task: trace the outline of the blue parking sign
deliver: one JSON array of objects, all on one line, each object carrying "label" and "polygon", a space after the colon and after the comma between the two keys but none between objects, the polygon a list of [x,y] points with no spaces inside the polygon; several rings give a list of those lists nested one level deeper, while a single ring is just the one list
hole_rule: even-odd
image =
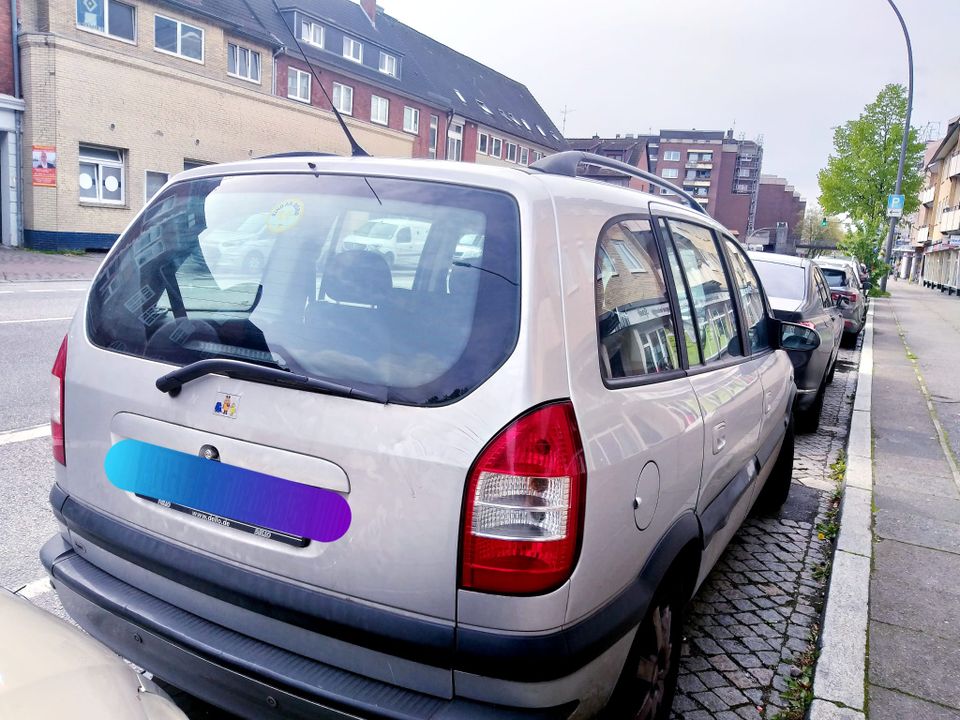
[{"label": "blue parking sign", "polygon": [[887,218],[896,217],[901,217],[903,212],[904,202],[904,195],[900,194],[898,195],[888,194],[887,209]]}]

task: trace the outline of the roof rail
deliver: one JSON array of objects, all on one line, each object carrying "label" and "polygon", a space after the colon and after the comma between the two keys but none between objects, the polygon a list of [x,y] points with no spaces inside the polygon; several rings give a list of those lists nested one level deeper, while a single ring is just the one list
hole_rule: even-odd
[{"label": "roof rail", "polygon": [[297,157],[335,157],[336,155],[332,153],[319,152],[315,151],[286,151],[288,152],[283,152],[259,156],[256,159],[260,160],[265,159],[271,159]]},{"label": "roof rail", "polygon": [[656,175],[620,161],[592,153],[571,150],[549,155],[529,165],[530,169],[550,174],[577,177],[577,167],[581,164],[586,164],[614,170],[633,177],[647,181],[652,185],[667,189],[679,196],[686,202],[691,209],[706,215],[706,211],[696,200],[693,196],[681,188],[666,181]]}]

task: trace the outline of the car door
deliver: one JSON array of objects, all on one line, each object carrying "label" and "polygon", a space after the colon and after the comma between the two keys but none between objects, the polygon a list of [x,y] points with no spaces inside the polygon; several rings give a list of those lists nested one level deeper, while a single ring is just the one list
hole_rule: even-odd
[{"label": "car door", "polygon": [[812,268],[814,281],[820,301],[821,312],[817,322],[817,329],[821,336],[821,347],[827,348],[827,366],[837,350],[843,330],[843,321],[842,312],[836,305],[833,300],[827,283],[820,268],[813,263]]},{"label": "car door", "polygon": [[700,580],[706,575],[749,510],[757,477],[755,452],[759,441],[763,403],[763,389],[758,361],[745,351],[745,340],[737,303],[717,235],[710,227],[685,220],[667,218],[664,224],[692,302],[698,342],[699,363],[690,362],[688,373],[699,402],[704,424],[703,466],[697,508],[704,534],[705,550]]}]

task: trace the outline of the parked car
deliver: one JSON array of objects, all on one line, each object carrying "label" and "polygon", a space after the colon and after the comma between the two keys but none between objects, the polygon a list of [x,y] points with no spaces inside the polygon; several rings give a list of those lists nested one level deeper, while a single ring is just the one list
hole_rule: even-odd
[{"label": "parked car", "polygon": [[[273,158],[185,171],[151,202],[109,252],[63,342],[53,368],[52,431],[57,481],[50,492],[61,529],[40,554],[66,608],[85,630],[173,685],[243,717],[592,718],[606,706],[613,717],[667,718],[679,668],[682,611],[754,504],[773,511],[788,497],[794,459],[792,408],[796,390],[789,352],[814,352],[821,335],[772,315],[751,261],[726,229],[702,212],[634,190],[576,177],[576,164],[612,162],[604,157],[562,152],[529,168],[493,168],[463,163],[313,157]],[[273,215],[294,197],[302,205],[299,217],[287,221],[258,285],[211,297],[209,287],[182,268],[202,234],[229,206]],[[429,223],[412,283],[400,283],[383,254],[347,245],[350,219],[372,214]],[[483,234],[482,248],[469,261],[457,260],[465,234]],[[198,302],[178,297],[177,285],[203,285],[209,292]],[[153,236],[167,237],[162,252],[138,261]]]},{"label": "parked car", "polygon": [[870,283],[862,284],[855,264],[844,260],[828,258],[819,258],[815,261],[820,267],[829,286],[833,300],[839,303],[843,318],[844,330],[842,342],[845,347],[855,347],[857,339],[865,324],[867,309],[867,293]]},{"label": "parked car", "polygon": [[0,645],[0,717],[40,720],[51,718],[95,718],[102,720],[187,720],[185,716],[153,682],[137,672],[119,657],[85,633],[59,618],[35,606],[26,599],[0,588],[0,625],[4,640]]},{"label": "parked car", "polygon": [[775,316],[783,320],[799,323],[817,332],[821,341],[816,353],[789,352],[795,368],[795,381],[798,389],[796,405],[797,429],[802,432],[812,432],[818,429],[826,387],[833,380],[843,327],[839,301],[832,299],[826,280],[817,264],[807,259],[772,253],[749,253],[752,259],[766,291]]},{"label": "parked car", "polygon": [[396,264],[400,266],[416,266],[430,228],[430,223],[407,218],[378,218],[365,223],[342,241],[342,249],[366,250],[380,253],[391,268]]},{"label": "parked car", "polygon": [[266,224],[267,218],[265,213],[255,213],[243,219],[235,228],[217,227],[202,234],[199,240],[199,246],[202,254],[209,266],[220,274],[231,272],[260,277],[277,235],[268,232]]}]

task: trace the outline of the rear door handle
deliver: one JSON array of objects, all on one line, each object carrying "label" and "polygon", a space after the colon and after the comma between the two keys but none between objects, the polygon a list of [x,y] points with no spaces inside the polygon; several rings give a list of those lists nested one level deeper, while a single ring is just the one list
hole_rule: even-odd
[{"label": "rear door handle", "polygon": [[714,426],[713,431],[713,454],[716,455],[720,453],[724,448],[726,444],[726,424],[724,420]]}]

